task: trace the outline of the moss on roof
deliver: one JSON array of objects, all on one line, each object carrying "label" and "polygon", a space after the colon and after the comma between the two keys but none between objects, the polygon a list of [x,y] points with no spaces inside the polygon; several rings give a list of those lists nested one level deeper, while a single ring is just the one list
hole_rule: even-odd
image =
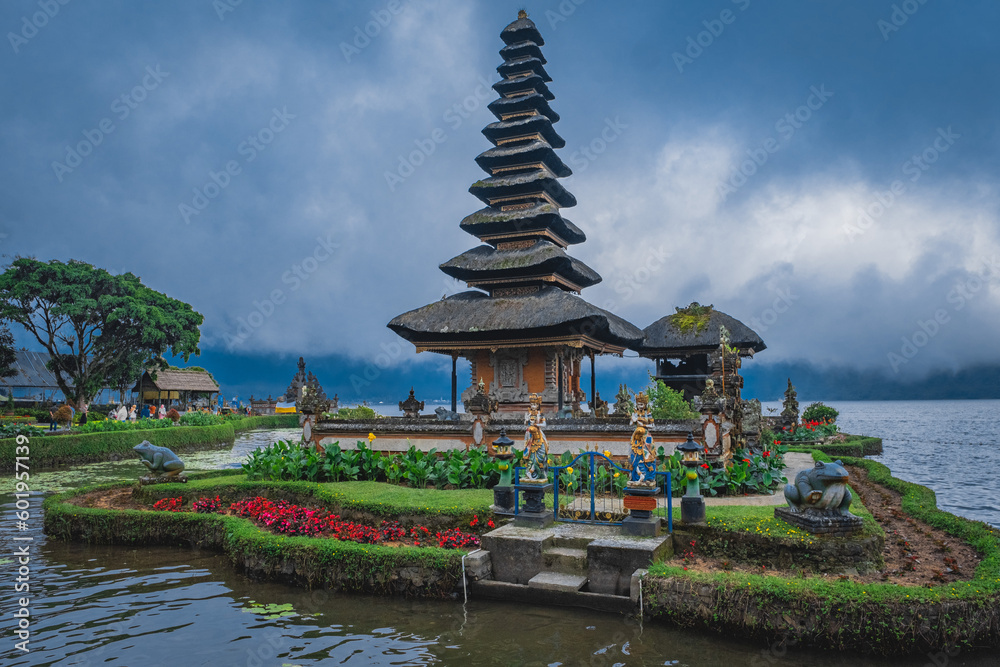
[{"label": "moss on roof", "polygon": [[676,312],[668,318],[672,326],[684,334],[693,332],[697,334],[702,332],[708,325],[714,308],[711,304],[704,306],[697,302],[693,302],[688,306],[683,308],[679,307],[675,307]]}]

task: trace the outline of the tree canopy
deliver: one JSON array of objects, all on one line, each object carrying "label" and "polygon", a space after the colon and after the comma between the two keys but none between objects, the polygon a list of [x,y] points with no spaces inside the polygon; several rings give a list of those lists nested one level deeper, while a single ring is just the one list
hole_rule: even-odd
[{"label": "tree canopy", "polygon": [[12,377],[18,374],[18,371],[13,368],[16,358],[13,337],[8,327],[4,324],[0,322],[0,378],[8,377]]},{"label": "tree canopy", "polygon": [[51,356],[49,365],[63,394],[80,406],[105,386],[119,387],[128,374],[137,380],[142,368],[154,364],[164,365],[160,356],[168,352],[185,359],[200,352],[198,345],[203,317],[189,305],[147,287],[132,273],[113,275],[105,270],[76,260],[43,262],[30,258],[17,258],[0,277],[0,319],[20,324],[41,343]]}]

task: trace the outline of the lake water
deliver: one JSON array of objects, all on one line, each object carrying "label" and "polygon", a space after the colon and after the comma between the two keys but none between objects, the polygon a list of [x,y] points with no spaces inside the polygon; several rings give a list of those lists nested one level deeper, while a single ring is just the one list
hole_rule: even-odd
[{"label": "lake water", "polygon": [[[952,513],[1000,527],[1000,400],[970,400],[966,401],[891,401],[867,402],[823,401],[841,412],[837,422],[844,432],[883,438],[883,455],[871,458],[887,465],[896,477],[927,486],[935,491],[939,507]],[[780,412],[781,402],[763,403],[765,416],[770,406]],[[800,400],[800,410],[813,401]]]},{"label": "lake water", "polygon": [[[754,647],[719,636],[683,631],[615,616],[571,609],[526,607],[482,601],[416,601],[348,596],[251,581],[234,570],[223,555],[186,549],[92,546],[47,540],[41,529],[41,494],[30,498],[32,516],[25,531],[15,530],[13,497],[3,495],[0,531],[5,548],[0,557],[0,606],[3,610],[0,664],[20,667],[105,665],[133,667],[187,665],[305,666],[327,665],[744,665],[759,657],[764,665],[933,665],[929,656],[891,662],[830,654]],[[900,476],[935,488],[941,505],[958,514],[998,523],[998,430],[990,418],[1000,407],[1000,401],[965,402],[829,403],[841,411],[844,431],[883,436],[887,453],[881,459]],[[32,488],[51,490],[79,485],[84,478],[119,479],[136,477],[143,468],[130,461],[33,473]],[[279,438],[295,437],[295,430],[241,434],[233,448],[184,455],[191,468],[235,467],[252,448]],[[16,652],[10,611],[24,594],[32,597],[31,653]],[[30,593],[13,593],[17,563],[10,558],[15,537],[30,537]],[[994,656],[974,655],[950,660],[950,665],[995,666]],[[975,485],[949,481],[951,474],[981,474],[985,480]],[[273,618],[263,605],[290,605],[288,615]]]}]

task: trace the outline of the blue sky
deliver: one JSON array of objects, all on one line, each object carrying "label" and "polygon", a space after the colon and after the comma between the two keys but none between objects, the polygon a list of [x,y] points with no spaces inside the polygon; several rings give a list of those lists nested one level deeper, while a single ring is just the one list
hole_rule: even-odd
[{"label": "blue sky", "polygon": [[[477,244],[457,223],[481,205],[466,190],[481,175],[472,159],[490,145],[479,132],[488,122],[502,29],[524,5],[544,36],[565,159],[576,173],[564,181],[580,204],[563,212],[590,237],[571,251],[605,277],[582,295],[643,327],[693,300],[711,304],[756,327],[769,348],[746,366],[797,363],[876,370],[898,379],[1000,359],[993,337],[998,328],[998,40],[999,5],[988,2],[851,2],[728,0],[697,2],[286,2],[34,2],[8,0],[1,9],[0,240],[4,254],[82,260],[116,271],[128,271],[204,313],[202,365],[224,367],[223,382],[241,393],[283,391],[299,355],[322,361],[327,385],[353,389],[348,376],[387,359],[371,389],[404,396],[411,383],[425,381],[428,395],[444,393],[444,360],[416,354],[384,326],[397,314],[462,289],[436,266]],[[607,378],[644,373],[642,360],[601,360]]]}]

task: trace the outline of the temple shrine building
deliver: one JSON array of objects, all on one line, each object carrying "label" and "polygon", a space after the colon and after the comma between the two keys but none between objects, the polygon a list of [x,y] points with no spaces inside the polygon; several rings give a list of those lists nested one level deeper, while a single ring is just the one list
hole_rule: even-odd
[{"label": "temple shrine building", "polygon": [[498,400],[498,412],[525,412],[530,394],[540,393],[545,411],[552,412],[569,403],[586,400],[580,386],[581,364],[590,359],[592,386],[594,357],[603,354],[619,354],[641,343],[644,333],[626,320],[586,302],[580,295],[582,290],[601,281],[601,275],[566,251],[570,246],[587,240],[583,231],[561,215],[561,209],[576,206],[576,199],[558,181],[572,173],[555,152],[566,144],[552,126],[560,119],[549,103],[554,99],[540,46],[545,44],[534,23],[523,12],[501,32],[503,62],[497,69],[502,79],[492,86],[500,97],[487,106],[497,119],[482,130],[493,146],[475,159],[488,177],[474,183],[469,191],[486,205],[460,222],[460,228],[483,243],[439,266],[442,271],[474,288],[395,317],[387,326],[418,349],[452,357],[452,407],[456,408],[458,388],[455,363],[460,356],[471,363],[470,383],[461,396],[465,401],[473,396],[481,379],[490,396]]}]

